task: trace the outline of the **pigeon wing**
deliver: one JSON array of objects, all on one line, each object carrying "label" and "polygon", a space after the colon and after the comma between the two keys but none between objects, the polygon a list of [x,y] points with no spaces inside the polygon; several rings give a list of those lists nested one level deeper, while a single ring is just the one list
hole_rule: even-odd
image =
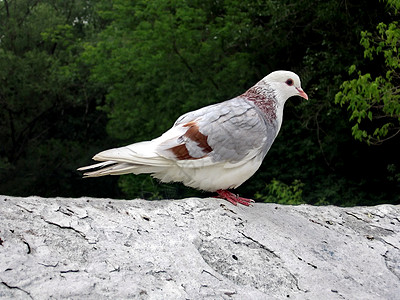
[{"label": "pigeon wing", "polygon": [[203,108],[186,114],[180,117],[175,123],[173,128],[187,128],[184,134],[163,141],[157,148],[157,152],[164,157],[171,159],[176,160],[180,166],[197,167],[214,164],[226,163],[231,164],[236,164],[260,155],[263,158],[269,149],[277,133],[274,126],[267,122],[259,109],[250,102],[238,96],[237,98]]}]

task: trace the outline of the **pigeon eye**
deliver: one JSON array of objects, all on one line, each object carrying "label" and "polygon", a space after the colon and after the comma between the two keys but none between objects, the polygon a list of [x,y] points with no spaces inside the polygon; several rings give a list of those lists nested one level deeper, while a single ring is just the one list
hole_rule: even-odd
[{"label": "pigeon eye", "polygon": [[288,86],[292,86],[293,84],[294,83],[292,79],[288,79],[286,82],[286,83]]}]

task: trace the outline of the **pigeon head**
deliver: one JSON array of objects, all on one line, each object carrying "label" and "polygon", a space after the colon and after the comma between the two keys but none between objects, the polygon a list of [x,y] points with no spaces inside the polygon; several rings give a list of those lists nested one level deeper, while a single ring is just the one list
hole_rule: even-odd
[{"label": "pigeon head", "polygon": [[265,77],[261,80],[262,84],[268,85],[274,89],[276,94],[277,98],[284,103],[288,98],[296,95],[308,100],[307,94],[302,90],[301,86],[301,82],[299,76],[293,72],[289,71],[274,71]]}]

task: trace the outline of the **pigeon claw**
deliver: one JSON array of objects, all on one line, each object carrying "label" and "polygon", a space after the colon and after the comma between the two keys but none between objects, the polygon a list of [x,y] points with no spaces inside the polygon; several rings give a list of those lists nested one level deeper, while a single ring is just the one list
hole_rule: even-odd
[{"label": "pigeon claw", "polygon": [[224,199],[228,201],[234,205],[237,206],[238,204],[239,203],[246,206],[251,206],[254,201],[254,200],[246,198],[240,197],[226,190],[217,190],[218,196],[215,197],[218,198]]}]

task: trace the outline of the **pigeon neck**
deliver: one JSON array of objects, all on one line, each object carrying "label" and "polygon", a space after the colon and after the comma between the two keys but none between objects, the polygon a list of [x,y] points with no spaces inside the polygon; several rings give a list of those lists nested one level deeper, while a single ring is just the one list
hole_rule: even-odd
[{"label": "pigeon neck", "polygon": [[253,102],[262,112],[267,120],[271,123],[276,122],[278,118],[278,104],[277,97],[273,89],[268,85],[258,86],[260,85],[256,85],[251,88],[241,95],[243,97],[249,101]]}]

